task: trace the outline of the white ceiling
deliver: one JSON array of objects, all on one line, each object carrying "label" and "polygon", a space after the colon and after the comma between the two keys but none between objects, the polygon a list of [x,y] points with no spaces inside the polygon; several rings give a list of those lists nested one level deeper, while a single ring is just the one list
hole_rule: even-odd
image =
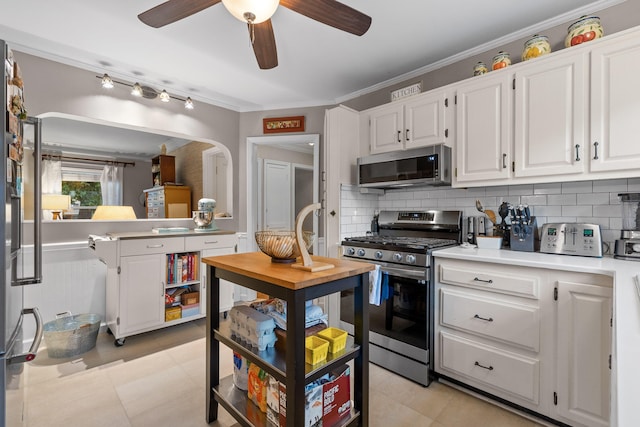
[{"label": "white ceiling", "polygon": [[260,70],[255,60],[245,25],[231,16],[221,3],[182,20],[159,29],[150,28],[137,19],[138,14],[162,2],[162,0],[0,0],[0,38],[7,40],[15,49],[101,73],[106,72],[119,79],[163,88],[173,94],[239,111],[252,111],[334,104],[374,89],[384,82],[401,81],[469,53],[486,50],[603,8],[622,0],[542,0],[530,1],[496,0],[475,1],[467,0],[343,0],[346,4],[372,17],[371,29],[363,36],[357,37],[316,22],[280,6],[272,19],[280,64],[273,70]]}]

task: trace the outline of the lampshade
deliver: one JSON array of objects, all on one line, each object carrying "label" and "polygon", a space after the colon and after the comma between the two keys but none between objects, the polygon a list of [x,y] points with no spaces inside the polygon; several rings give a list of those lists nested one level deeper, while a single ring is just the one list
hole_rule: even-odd
[{"label": "lampshade", "polygon": [[132,207],[133,206],[125,206],[105,205],[101,205],[103,206],[98,206],[92,217],[92,220],[128,220],[137,219],[136,215]]},{"label": "lampshade", "polygon": [[70,209],[71,199],[69,195],[49,194],[43,194],[42,197],[42,209],[51,211],[53,215],[53,219],[57,220],[61,219],[60,212]]},{"label": "lampshade", "polygon": [[222,0],[222,3],[231,14],[242,22],[250,22],[254,24],[261,23],[271,18],[275,12],[279,4],[279,0]]}]

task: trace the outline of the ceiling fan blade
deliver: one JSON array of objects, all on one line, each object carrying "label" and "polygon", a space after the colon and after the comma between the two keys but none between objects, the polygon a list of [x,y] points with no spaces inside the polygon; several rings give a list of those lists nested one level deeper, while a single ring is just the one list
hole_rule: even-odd
[{"label": "ceiling fan blade", "polygon": [[344,31],[360,36],[366,33],[371,24],[371,17],[368,16],[350,7],[334,0],[280,0],[280,5],[317,21]]},{"label": "ceiling fan blade", "polygon": [[169,0],[164,3],[158,5],[138,15],[139,20],[155,29],[177,21],[194,14],[220,2],[222,0]]},{"label": "ceiling fan blade", "polygon": [[248,25],[250,38],[253,40],[253,49],[260,69],[270,69],[275,68],[278,64],[276,44],[271,20],[270,19],[259,24]]}]

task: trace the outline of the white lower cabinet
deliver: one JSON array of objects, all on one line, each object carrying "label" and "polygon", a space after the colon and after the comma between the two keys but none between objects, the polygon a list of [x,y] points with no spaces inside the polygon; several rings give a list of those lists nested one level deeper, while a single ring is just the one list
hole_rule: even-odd
[{"label": "white lower cabinet", "polygon": [[[106,322],[110,332],[114,335],[116,347],[123,345],[126,337],[172,325],[189,321],[206,316],[206,267],[201,261],[203,257],[229,254],[237,251],[237,238],[235,234],[203,234],[185,236],[130,238],[120,238],[114,246],[116,265],[107,267],[106,312]],[[226,282],[221,284],[221,292],[220,311],[226,313],[233,305],[233,284]],[[166,295],[178,295],[178,290],[182,291],[180,304],[176,302],[171,307],[166,305]]]},{"label": "white lower cabinet", "polygon": [[434,369],[440,378],[454,380],[555,420],[574,426],[609,426],[612,281],[608,277],[596,275],[473,261],[436,258],[436,273],[434,315]]}]

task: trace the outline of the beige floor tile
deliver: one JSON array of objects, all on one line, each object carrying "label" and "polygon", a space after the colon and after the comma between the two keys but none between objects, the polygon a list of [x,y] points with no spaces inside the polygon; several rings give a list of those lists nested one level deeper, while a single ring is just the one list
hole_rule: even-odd
[{"label": "beige floor tile", "polygon": [[375,391],[371,391],[370,396],[369,426],[374,427],[387,427],[391,426],[396,427],[429,427],[433,422],[433,420],[403,405],[386,394]]}]

